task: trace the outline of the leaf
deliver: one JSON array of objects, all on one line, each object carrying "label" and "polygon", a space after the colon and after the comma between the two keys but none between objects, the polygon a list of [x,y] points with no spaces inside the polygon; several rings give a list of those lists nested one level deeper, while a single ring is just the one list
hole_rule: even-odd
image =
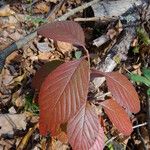
[{"label": "leaf", "polygon": [[143,68],[142,71],[145,77],[149,80],[150,80],[150,69],[146,68]]},{"label": "leaf", "polygon": [[16,14],[15,13],[14,11],[10,9],[10,5],[7,5],[1,8],[0,9],[0,17],[4,17],[12,15]]},{"label": "leaf", "polygon": [[56,129],[56,126],[69,120],[85,103],[87,98],[89,79],[89,65],[87,61],[82,58],[83,59],[67,62],[65,63],[56,68],[53,72],[48,75],[44,81],[41,87],[39,95],[40,117],[40,123],[39,121],[40,128],[40,132],[43,136],[44,135],[48,132],[52,132],[50,133],[54,134]]},{"label": "leaf", "polygon": [[109,99],[110,100],[106,100],[101,103],[101,104],[103,107],[105,112],[108,116],[111,121],[116,127],[120,132],[127,136],[131,134],[133,130],[131,121],[130,120],[126,112],[125,111],[115,100]]},{"label": "leaf", "polygon": [[[70,119],[68,123],[67,130],[68,138],[69,142],[71,145],[73,150],[88,150],[94,146],[95,148],[98,142],[98,141],[102,142],[98,144],[103,145],[103,142],[101,141],[104,141],[103,137],[103,133],[100,135],[99,136],[100,131],[102,132],[98,118],[98,117],[96,114],[88,104],[86,107],[84,105],[77,114]],[[102,136],[102,139],[99,140],[100,137]]]},{"label": "leaf", "polygon": [[89,149],[91,150],[103,150],[104,146],[104,133],[102,128],[100,128],[99,133],[96,140],[95,141],[94,145]]},{"label": "leaf", "polygon": [[82,51],[76,51],[75,53],[75,57],[76,59],[80,59],[82,55]]},{"label": "leaf", "polygon": [[129,75],[132,81],[137,82],[143,83],[144,84],[148,86],[150,86],[150,80],[149,80],[145,77],[135,74],[130,74],[132,75]]},{"label": "leaf", "polygon": [[35,74],[32,80],[32,87],[37,90],[39,91],[41,86],[43,82],[46,77],[47,75],[48,77],[48,74],[58,67],[60,65],[64,62],[63,61],[57,60],[53,60],[43,65]]},{"label": "leaf", "polygon": [[85,40],[84,33],[82,29],[78,23],[71,21],[63,21],[59,22],[55,22],[47,24],[43,26],[37,31],[38,33],[39,34],[47,38],[50,38],[57,41],[61,41],[71,43],[76,45],[83,46],[85,45]]},{"label": "leaf", "polygon": [[109,92],[110,90],[112,94],[115,99],[118,103],[129,111],[135,113],[139,112],[140,110],[140,102],[138,96],[138,95],[135,89],[129,80],[123,75],[117,72],[112,72],[108,73],[105,73],[106,81],[108,86]]},{"label": "leaf", "polygon": [[147,93],[148,96],[150,96],[150,88],[148,88]]},{"label": "leaf", "polygon": [[93,78],[100,77],[104,77],[105,75],[105,73],[98,70],[92,69],[91,70],[91,77]]}]

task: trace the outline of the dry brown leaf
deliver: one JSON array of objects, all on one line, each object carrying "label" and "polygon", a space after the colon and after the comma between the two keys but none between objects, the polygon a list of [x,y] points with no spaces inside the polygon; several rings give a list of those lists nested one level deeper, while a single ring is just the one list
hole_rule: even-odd
[{"label": "dry brown leaf", "polygon": [[23,97],[22,96],[18,97],[15,101],[16,108],[17,107],[23,107],[25,104],[25,99],[21,98]]},{"label": "dry brown leaf", "polygon": [[21,59],[21,55],[17,53],[19,52],[16,51],[14,52],[7,57],[6,62],[9,63],[12,61],[19,61],[17,60]]},{"label": "dry brown leaf", "polygon": [[59,141],[54,139],[53,137],[52,140],[52,145],[50,149],[51,150],[65,150],[69,149],[69,146],[64,144]]},{"label": "dry brown leaf", "polygon": [[140,63],[136,65],[133,65],[134,71],[133,69],[132,73],[135,74],[141,75],[142,74],[141,67],[141,63]]},{"label": "dry brown leaf", "polygon": [[11,75],[9,71],[10,70],[5,69],[4,72],[4,74],[2,76],[2,83],[6,86],[10,84],[12,81],[13,83],[13,79],[15,77]]},{"label": "dry brown leaf", "polygon": [[44,62],[50,60],[48,59],[52,56],[51,52],[47,53],[43,53],[39,51],[38,59]]},{"label": "dry brown leaf", "polygon": [[49,12],[49,8],[46,4],[45,2],[40,2],[42,3],[37,4],[35,9],[34,10],[35,13],[45,13]]},{"label": "dry brown leaf", "polygon": [[58,3],[57,2],[58,0],[46,0],[46,2]]},{"label": "dry brown leaf", "polygon": [[67,52],[72,51],[73,47],[73,45],[69,43],[65,42],[57,41],[57,44],[58,50],[62,52],[62,53],[66,53]]},{"label": "dry brown leaf", "polygon": [[9,5],[8,5],[4,6],[4,7],[0,9],[0,15],[1,17],[8,16],[15,14],[15,12],[11,10]]},{"label": "dry brown leaf", "polygon": [[123,29],[121,21],[119,20],[114,29],[109,29],[107,33],[107,37],[108,36],[111,38],[109,39],[113,39],[119,35],[119,34]]},{"label": "dry brown leaf", "polygon": [[0,131],[0,135],[5,134],[12,134],[14,133],[14,129],[24,129],[25,131],[26,127],[26,118],[24,114],[0,114],[0,128],[1,126]]}]

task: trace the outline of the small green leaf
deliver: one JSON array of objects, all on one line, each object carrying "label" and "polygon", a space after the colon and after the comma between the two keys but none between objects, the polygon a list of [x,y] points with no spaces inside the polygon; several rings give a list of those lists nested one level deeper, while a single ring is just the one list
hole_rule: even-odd
[{"label": "small green leaf", "polygon": [[137,28],[137,34],[141,42],[142,42],[146,45],[149,45],[150,43],[150,39],[148,33],[146,32],[144,28]]},{"label": "small green leaf", "polygon": [[147,95],[150,96],[150,87],[147,91]]},{"label": "small green leaf", "polygon": [[145,77],[138,75],[134,74],[130,74],[132,75],[129,75],[132,81],[136,82],[139,83],[137,82],[141,83],[146,84],[144,85],[150,86],[150,80],[149,80]]},{"label": "small green leaf", "polygon": [[142,71],[145,77],[149,80],[150,80],[150,69],[146,68],[143,68]]},{"label": "small green leaf", "polygon": [[108,143],[108,150],[114,150],[113,146],[114,145],[110,143],[109,145]]},{"label": "small green leaf", "polygon": [[134,47],[132,51],[136,54],[137,53],[139,53],[139,46],[135,46],[137,47]]},{"label": "small green leaf", "polygon": [[76,51],[75,53],[75,57],[76,59],[80,59],[82,55],[82,51]]},{"label": "small green leaf", "polygon": [[33,96],[32,95],[28,95],[24,98],[26,99],[25,104],[25,111],[27,111],[31,112],[35,114],[39,114],[39,108],[37,104],[35,103],[33,103]]}]

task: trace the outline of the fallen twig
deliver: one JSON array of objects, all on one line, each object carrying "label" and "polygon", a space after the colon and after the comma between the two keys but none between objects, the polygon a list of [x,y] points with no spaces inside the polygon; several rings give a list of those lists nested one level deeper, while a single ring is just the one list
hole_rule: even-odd
[{"label": "fallen twig", "polygon": [[[146,147],[145,141],[142,136],[140,132],[139,128],[136,128],[137,133],[143,145],[143,149],[146,150],[148,150],[147,145]],[[138,121],[135,122],[138,124]]]},{"label": "fallen twig", "polygon": [[144,126],[148,125],[147,124],[147,122],[133,126],[133,129],[138,128]]},{"label": "fallen twig", "polygon": [[25,149],[28,143],[30,138],[33,134],[33,133],[36,129],[38,127],[38,123],[32,128],[30,128],[28,132],[23,138],[17,147],[17,150],[21,150]]},{"label": "fallen twig", "polygon": [[87,21],[85,22],[90,21],[94,21],[107,22],[114,21],[118,19],[118,17],[91,17],[89,18],[75,18],[74,21],[78,22],[82,22],[85,21],[83,22]]},{"label": "fallen twig", "polygon": [[47,19],[49,22],[55,19],[55,16],[56,14],[62,6],[66,1],[67,0],[61,0],[59,4],[55,6],[53,10],[49,13],[48,14]]},{"label": "fallen twig", "polygon": [[76,8],[71,10],[67,13],[55,20],[62,21],[60,20],[65,20],[76,13],[82,11],[87,8],[95,4],[99,1],[101,0],[93,0],[93,1],[86,3]]}]

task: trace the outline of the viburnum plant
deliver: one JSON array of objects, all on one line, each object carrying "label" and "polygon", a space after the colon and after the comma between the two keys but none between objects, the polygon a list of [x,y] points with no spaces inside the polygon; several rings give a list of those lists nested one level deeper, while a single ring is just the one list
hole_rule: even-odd
[{"label": "viburnum plant", "polygon": [[[80,46],[86,53],[82,58],[66,62],[58,62],[53,65],[50,63],[47,64],[39,70],[35,76],[33,85],[39,89],[38,101],[40,108],[39,130],[41,135],[46,135],[49,133],[53,136],[55,136],[60,125],[67,122],[67,132],[68,140],[73,150],[102,150],[104,146],[104,136],[103,129],[97,116],[101,114],[96,114],[95,110],[93,106],[92,101],[87,101],[88,89],[89,89],[90,75],[97,77],[101,76],[105,76],[108,89],[112,93],[112,98],[107,99],[99,103],[113,124],[120,132],[127,136],[131,134],[133,130],[132,128],[132,124],[128,116],[127,112],[134,113],[139,112],[140,108],[140,102],[137,93],[132,85],[128,79],[123,75],[117,72],[103,72],[96,70],[90,70],[90,61],[89,54],[85,47],[85,40],[84,33],[80,25],[72,21],[64,21],[60,22],[56,22],[42,26],[38,31],[38,34],[43,36],[57,41],[61,41],[70,43],[74,45]],[[36,77],[42,75],[41,79]],[[54,70],[52,71],[49,74],[49,70]]]}]

